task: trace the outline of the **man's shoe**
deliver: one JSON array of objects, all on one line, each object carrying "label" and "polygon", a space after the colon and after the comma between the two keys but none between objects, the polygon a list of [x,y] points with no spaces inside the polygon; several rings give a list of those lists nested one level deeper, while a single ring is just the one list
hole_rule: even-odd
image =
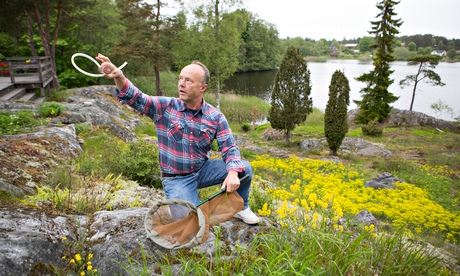
[{"label": "man's shoe", "polygon": [[259,223],[259,217],[258,217],[253,213],[249,207],[247,207],[247,208],[235,214],[233,217],[240,219],[247,224],[255,224]]}]

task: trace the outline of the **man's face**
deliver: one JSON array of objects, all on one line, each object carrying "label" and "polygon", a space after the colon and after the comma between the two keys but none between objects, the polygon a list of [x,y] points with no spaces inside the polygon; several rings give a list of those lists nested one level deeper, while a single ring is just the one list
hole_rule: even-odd
[{"label": "man's face", "polygon": [[191,64],[184,67],[181,71],[179,77],[178,86],[179,98],[189,105],[201,104],[202,99],[207,86],[204,82],[204,70],[199,65],[195,64]]}]

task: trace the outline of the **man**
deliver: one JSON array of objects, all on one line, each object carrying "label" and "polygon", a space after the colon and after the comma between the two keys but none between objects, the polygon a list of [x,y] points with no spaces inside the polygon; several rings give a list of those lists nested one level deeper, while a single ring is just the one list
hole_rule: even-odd
[{"label": "man", "polygon": [[[196,205],[200,202],[198,194],[198,189],[222,183],[227,192],[237,191],[244,200],[244,209],[234,216],[241,219],[248,224],[255,224],[259,222],[259,218],[250,210],[248,202],[250,185],[252,178],[252,168],[248,162],[241,160],[240,155],[227,121],[223,114],[218,110],[204,101],[204,94],[207,89],[210,75],[208,69],[201,63],[196,61],[184,67],[179,75],[178,88],[179,98],[161,97],[150,96],[143,93],[124,76],[122,71],[112,64],[108,58],[98,53],[96,59],[102,63],[100,69],[105,76],[114,80],[117,87],[117,97],[138,111],[150,117],[155,122],[158,138],[159,156],[163,188],[167,198],[177,198],[189,201]],[[222,159],[216,160],[209,160],[208,155],[215,137],[222,155]],[[239,178],[246,175],[250,176],[240,182]]]}]

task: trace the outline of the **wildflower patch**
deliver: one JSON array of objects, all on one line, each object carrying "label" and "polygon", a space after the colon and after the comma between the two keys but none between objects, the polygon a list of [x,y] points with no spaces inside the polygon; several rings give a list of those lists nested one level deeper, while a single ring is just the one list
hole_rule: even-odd
[{"label": "wildflower patch", "polygon": [[[449,211],[431,199],[427,191],[409,183],[397,182],[394,189],[377,189],[364,187],[364,180],[357,172],[347,168],[341,163],[310,159],[301,159],[295,156],[284,159],[279,159],[266,156],[259,156],[251,162],[256,174],[277,182],[277,187],[268,190],[271,202],[267,202],[259,212],[260,215],[276,215],[280,221],[280,225],[292,223],[294,221],[302,220],[314,228],[326,216],[334,222],[338,222],[341,217],[348,215],[354,215],[363,210],[367,210],[375,215],[390,220],[395,227],[418,233],[427,232],[440,233],[450,240],[458,239],[460,231],[460,213]],[[335,228],[341,229],[336,223]]]}]

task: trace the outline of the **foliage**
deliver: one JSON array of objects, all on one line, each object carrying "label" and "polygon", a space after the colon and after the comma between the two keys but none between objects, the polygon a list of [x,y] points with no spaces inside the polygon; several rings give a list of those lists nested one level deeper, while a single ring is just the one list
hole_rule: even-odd
[{"label": "foliage", "polygon": [[366,36],[361,38],[360,38],[358,43],[358,47],[361,53],[368,52],[372,52],[373,47],[374,43],[374,39],[375,38]]},{"label": "foliage", "polygon": [[222,9],[224,4],[231,4],[232,1],[215,1],[204,9],[201,7],[195,10],[196,21],[187,29],[181,32],[174,44],[174,54],[178,67],[182,67],[190,63],[191,60],[199,60],[205,64],[210,71],[212,77],[210,87],[215,88],[216,96],[216,107],[220,109],[220,100],[221,84],[238,69],[238,62],[239,48],[241,44],[241,34],[245,27],[248,19],[246,14],[237,11],[230,13],[223,13]]},{"label": "foliage", "polygon": [[65,88],[83,87],[92,85],[96,84],[95,78],[89,77],[79,72],[72,68],[70,69],[66,69],[59,74],[59,76],[60,84]]},{"label": "foliage", "polygon": [[248,123],[243,123],[241,126],[241,130],[245,132],[246,132],[250,131],[251,127],[252,126]]},{"label": "foliage", "polygon": [[[223,94],[221,100],[222,105],[220,110],[230,122],[240,123],[247,122],[254,123],[258,121],[264,120],[267,116],[270,106],[267,102],[257,97],[253,96],[239,96],[232,94]],[[214,95],[209,94],[204,97],[209,104],[215,105],[216,101]]]},{"label": "foliage", "polygon": [[437,101],[439,102],[432,103],[430,106],[431,109],[435,112],[437,116],[439,116],[444,113],[450,115],[448,116],[454,117],[454,111],[452,107],[447,104],[444,103],[440,100]]},{"label": "foliage", "polygon": [[56,117],[62,114],[64,110],[64,106],[61,104],[57,102],[45,102],[41,104],[39,108],[39,112],[40,116],[45,117]]},{"label": "foliage", "polygon": [[324,129],[325,134],[329,147],[335,156],[348,130],[347,115],[347,107],[349,104],[349,95],[350,89],[348,80],[342,71],[337,70],[333,73],[329,89],[329,97],[326,108],[324,119],[325,120]]},{"label": "foliage", "polygon": [[277,67],[281,58],[280,45],[278,37],[278,33],[274,25],[267,23],[253,15],[249,14],[249,19],[246,25],[246,29],[241,33],[242,40],[239,52],[240,55],[239,60],[238,71],[248,71],[269,70]]},{"label": "foliage", "polygon": [[416,51],[417,47],[416,43],[412,41],[410,42],[409,42],[407,46],[409,51],[414,52],[412,51]]},{"label": "foliage", "polygon": [[366,124],[361,126],[362,132],[364,135],[373,136],[382,136],[383,132],[383,128],[379,123],[377,119],[375,119],[370,121]]},{"label": "foliage", "polygon": [[29,131],[35,127],[44,123],[39,119],[35,118],[34,112],[27,110],[23,110],[15,113],[0,112],[0,134],[14,134],[23,133]]},{"label": "foliage", "polygon": [[154,145],[142,140],[136,142],[130,143],[127,151],[121,156],[122,170],[123,175],[133,180],[137,181],[140,185],[144,185],[161,188],[161,184],[159,176],[160,172],[158,157],[158,149]]},{"label": "foliage", "polygon": [[[355,171],[347,168],[341,163],[292,157],[285,159],[278,159],[266,156],[260,156],[251,162],[256,175],[262,175],[266,178],[279,181],[279,187],[274,187],[268,191],[272,200],[267,204],[277,218],[277,221],[283,225],[283,221],[292,228],[297,212],[303,212],[310,227],[320,226],[320,215],[331,214],[331,222],[336,223],[347,214],[354,215],[363,210],[367,210],[375,215],[379,216],[392,222],[393,227],[403,229],[408,235],[418,233],[442,233],[446,239],[454,240],[460,238],[460,219],[458,212],[448,210],[432,200],[426,190],[404,182],[396,183],[394,189],[377,189],[364,187],[364,179]],[[315,211],[319,217],[314,221]]]},{"label": "foliage", "polygon": [[311,90],[310,75],[307,65],[298,49],[294,48],[289,48],[286,53],[274,81],[274,86],[271,98],[271,108],[269,112],[269,121],[274,129],[284,130],[286,135],[286,140],[289,141],[291,131],[299,124],[305,121],[307,116],[312,110],[312,101],[310,95]]},{"label": "foliage", "polygon": [[441,81],[441,77],[435,72],[433,70],[439,62],[440,57],[432,55],[420,55],[409,59],[409,65],[418,65],[418,70],[416,74],[407,76],[399,83],[401,87],[410,86],[413,82],[412,100],[411,98],[410,110],[412,110],[418,83],[419,84],[422,80],[434,86],[441,86],[446,85]]},{"label": "foliage", "polygon": [[398,2],[391,0],[383,0],[376,5],[380,12],[378,16],[380,20],[371,22],[372,26],[370,33],[375,35],[375,51],[373,57],[373,61],[374,69],[358,77],[357,80],[367,84],[361,91],[363,96],[362,100],[355,101],[360,110],[357,119],[359,123],[366,124],[370,121],[377,119],[380,123],[387,117],[391,110],[390,104],[399,99],[391,93],[388,89],[393,82],[390,76],[393,72],[390,66],[390,62],[394,60],[392,53],[393,53],[394,40],[395,36],[398,32],[398,28],[402,23],[400,19],[394,19],[395,14],[394,9]]}]

